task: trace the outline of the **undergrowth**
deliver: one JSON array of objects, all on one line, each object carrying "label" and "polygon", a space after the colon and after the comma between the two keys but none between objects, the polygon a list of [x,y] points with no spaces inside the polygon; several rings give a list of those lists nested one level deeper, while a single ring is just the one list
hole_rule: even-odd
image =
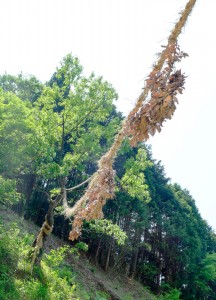
[{"label": "undergrowth", "polygon": [[69,265],[65,262],[64,258],[70,251],[68,247],[61,247],[56,250],[51,250],[50,254],[45,254],[40,267],[35,267],[31,275],[31,269],[30,262],[28,259],[28,254],[31,248],[33,237],[27,233],[23,234],[15,223],[11,224],[9,229],[4,226],[1,221],[0,226],[0,290],[0,300],[46,300],[67,300],[72,299],[81,300],[79,296],[79,292],[74,290],[77,290],[76,281],[76,274]]},{"label": "undergrowth", "polygon": [[[44,254],[40,267],[36,266],[31,274],[31,264],[29,258],[29,254],[34,237],[22,228],[26,226],[19,220],[15,219],[18,223],[4,222],[0,215],[0,300],[89,300],[108,300],[113,298],[104,290],[99,290],[93,286],[92,282],[93,278],[80,277],[79,271],[73,269],[72,265],[67,262],[71,256],[79,258],[79,251],[87,251],[87,245],[83,243],[78,243],[76,248],[72,248],[66,245],[55,250],[51,250],[49,254]],[[139,300],[155,299],[166,300],[178,300],[180,296],[178,290],[173,290],[168,294],[157,297],[146,292],[146,296],[139,298]],[[120,298],[123,300],[133,300],[135,299],[130,292],[123,289]],[[113,287],[114,290],[114,282]]]}]

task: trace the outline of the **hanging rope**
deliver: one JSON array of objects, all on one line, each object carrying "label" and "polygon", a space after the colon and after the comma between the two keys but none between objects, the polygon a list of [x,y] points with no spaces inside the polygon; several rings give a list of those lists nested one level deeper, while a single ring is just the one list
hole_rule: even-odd
[{"label": "hanging rope", "polygon": [[180,71],[175,71],[175,63],[179,61],[188,54],[181,52],[177,44],[178,37],[182,30],[197,0],[190,0],[186,6],[170,35],[167,45],[163,50],[158,60],[153,69],[147,78],[145,86],[134,108],[123,122],[121,130],[117,135],[113,144],[109,150],[98,162],[98,171],[94,173],[87,189],[83,196],[70,211],[70,215],[74,215],[74,219],[71,232],[68,239],[74,240],[80,235],[83,222],[83,220],[91,220],[103,217],[102,209],[107,200],[114,197],[114,172],[112,166],[115,158],[123,140],[127,137],[129,137],[132,145],[135,146],[138,141],[146,140],[157,131],[160,131],[164,121],[171,118],[176,108],[177,99],[176,94],[181,93],[184,87],[185,77]]}]

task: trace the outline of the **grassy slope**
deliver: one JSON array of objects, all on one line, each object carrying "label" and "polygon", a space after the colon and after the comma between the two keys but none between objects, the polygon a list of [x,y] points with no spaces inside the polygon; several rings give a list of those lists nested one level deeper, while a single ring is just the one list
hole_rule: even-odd
[{"label": "grassy slope", "polygon": [[[78,257],[75,255],[69,254],[65,259],[64,264],[57,267],[55,267],[55,262],[51,256],[52,265],[48,267],[46,260],[43,262],[42,275],[36,277],[33,283],[30,273],[25,271],[22,266],[22,270],[15,266],[11,266],[11,268],[15,268],[17,271],[10,274],[14,282],[18,283],[18,294],[23,289],[28,289],[32,290],[36,289],[35,296],[30,291],[29,293],[25,292],[20,297],[27,300],[39,299],[38,293],[40,294],[40,298],[45,300],[64,299],[63,295],[58,294],[58,288],[55,286],[59,284],[59,293],[62,288],[62,293],[67,293],[70,289],[74,289],[68,299],[91,300],[104,300],[108,299],[113,300],[153,300],[157,299],[153,296],[138,283],[134,281],[130,281],[126,278],[117,276],[111,273],[107,274],[100,269],[93,265],[83,256]],[[22,219],[13,212],[4,207],[0,207],[0,217],[1,223],[5,232],[9,232],[10,228],[12,228],[12,224],[16,222],[19,234],[22,238],[18,238],[21,240],[30,234],[35,235],[38,231],[39,228],[31,222]],[[45,252],[49,253],[51,249],[56,249],[66,244],[53,235],[51,235],[47,243]],[[0,290],[0,300],[19,299],[19,296],[9,296]],[[8,264],[13,264],[13,261],[8,260]],[[53,283],[53,286],[49,284],[50,279]],[[22,246],[23,252],[25,252],[25,246]],[[18,265],[19,258],[17,258],[16,262]],[[52,291],[52,295],[50,299],[50,291]],[[27,243],[31,243],[31,238]],[[14,292],[16,294],[16,286]],[[12,242],[15,242],[13,237]]]}]

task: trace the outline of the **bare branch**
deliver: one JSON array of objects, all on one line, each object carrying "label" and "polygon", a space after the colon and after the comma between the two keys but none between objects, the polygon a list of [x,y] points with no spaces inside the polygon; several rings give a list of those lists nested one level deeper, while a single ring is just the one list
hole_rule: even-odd
[{"label": "bare branch", "polygon": [[88,178],[88,179],[81,183],[71,188],[68,188],[65,190],[69,192],[78,188],[85,184],[91,180],[92,176]]}]

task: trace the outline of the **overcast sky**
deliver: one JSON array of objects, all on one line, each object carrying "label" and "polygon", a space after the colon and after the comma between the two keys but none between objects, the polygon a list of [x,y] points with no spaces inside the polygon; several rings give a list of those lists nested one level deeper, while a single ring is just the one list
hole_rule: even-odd
[{"label": "overcast sky", "polygon": [[[33,74],[43,81],[48,80],[63,57],[70,52],[78,56],[86,74],[93,71],[113,84],[120,96],[116,107],[126,115],[133,106],[142,89],[146,75],[150,72],[152,64],[156,58],[155,54],[161,51],[160,45],[165,45],[170,31],[187,1],[182,0],[54,0],[0,0],[0,73],[17,74],[21,71],[25,74]],[[215,126],[216,98],[215,93],[216,79],[215,72],[216,36],[215,32],[216,24],[215,12],[216,8],[216,0],[197,0],[197,4],[183,32],[179,41],[181,49],[189,54],[189,58],[185,59],[181,65],[182,71],[188,75],[185,93],[179,98],[180,103],[172,120],[166,123],[161,133],[150,139],[154,158],[161,161],[165,168],[167,176],[189,190],[195,200],[201,215],[216,230],[216,219],[215,215],[216,201],[215,191],[216,179],[216,151]]]}]

